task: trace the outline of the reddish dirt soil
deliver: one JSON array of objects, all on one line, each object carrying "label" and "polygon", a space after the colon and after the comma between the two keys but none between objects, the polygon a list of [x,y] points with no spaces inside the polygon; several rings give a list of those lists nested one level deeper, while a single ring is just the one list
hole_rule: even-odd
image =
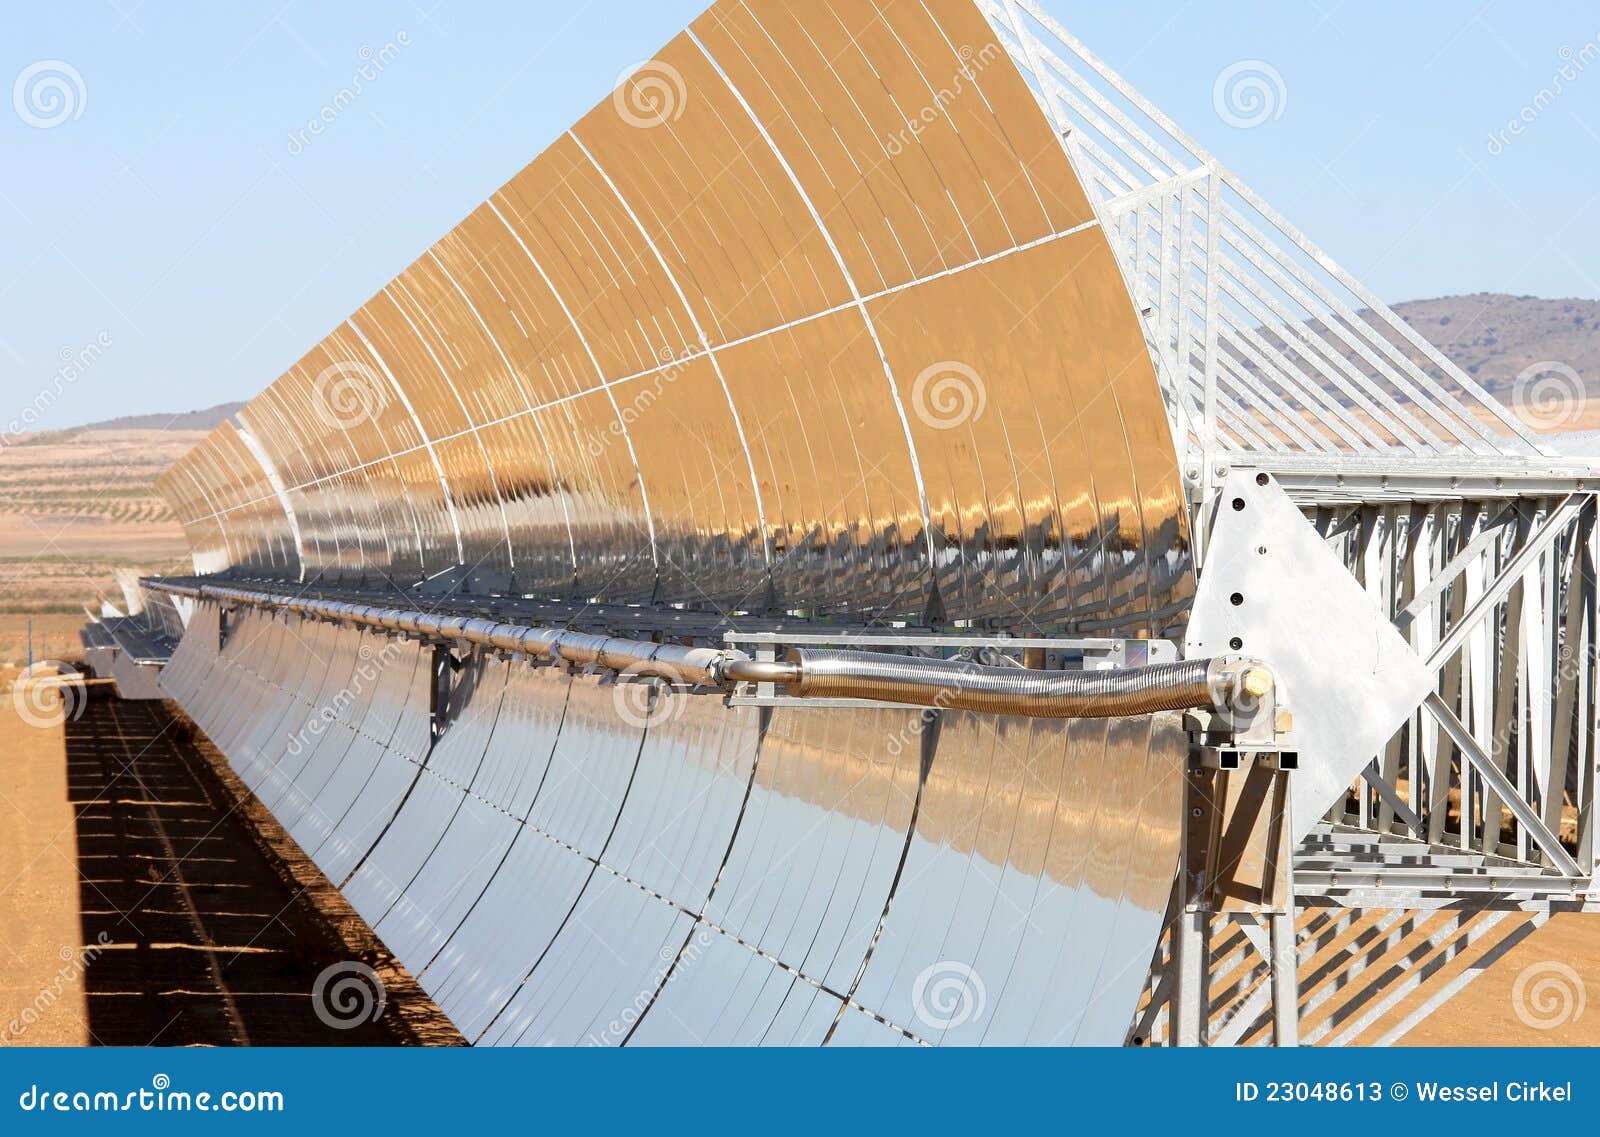
[{"label": "reddish dirt soil", "polygon": [[[28,818],[26,846],[0,859],[11,884],[2,893],[11,959],[0,1008],[0,1029],[32,1005],[34,1020],[15,1042],[38,1044],[163,1045],[352,1045],[461,1044],[459,1035],[405,971],[175,707],[96,696],[58,727],[32,728],[12,720],[1,725],[27,743],[0,760],[10,807]],[[371,967],[383,984],[382,1011],[344,1025],[334,1013],[319,1015],[313,989],[325,968]],[[51,989],[42,1012],[38,993]]]}]

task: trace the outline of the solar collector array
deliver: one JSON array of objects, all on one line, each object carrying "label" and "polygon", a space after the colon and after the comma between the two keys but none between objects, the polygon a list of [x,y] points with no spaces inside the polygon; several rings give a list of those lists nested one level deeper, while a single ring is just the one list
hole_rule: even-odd
[{"label": "solar collector array", "polygon": [[[1186,522],[1170,432],[1144,339],[1116,262],[1060,144],[977,9],[963,0],[718,4],[206,441],[161,481],[205,571],[407,584],[462,566],[525,594],[880,618],[976,620],[1018,631],[1177,634],[1194,591]],[[675,692],[639,702],[611,679],[469,653],[452,677],[437,741],[429,736],[431,657],[421,645],[254,611],[229,617],[202,601],[163,682],[470,1040],[485,1042],[1120,1042],[1142,984],[1172,879],[1185,738],[1170,718],[1057,723],[896,709],[754,711]],[[959,1021],[926,1005],[929,981],[953,967],[976,977],[982,1008]]]},{"label": "solar collector array", "polygon": [[[288,575],[363,574],[413,581],[462,563],[510,579],[518,591],[746,608],[763,606],[922,618],[933,613],[1034,627],[1173,631],[1192,590],[1179,478],[1154,372],[1117,266],[1063,150],[981,16],[965,2],[858,5],[719,4],[261,394],[239,416],[259,456],[225,426],[162,481],[204,564]],[[664,75],[675,84],[659,125],[638,125],[631,87]],[[952,424],[931,401],[953,375],[973,411]]]}]

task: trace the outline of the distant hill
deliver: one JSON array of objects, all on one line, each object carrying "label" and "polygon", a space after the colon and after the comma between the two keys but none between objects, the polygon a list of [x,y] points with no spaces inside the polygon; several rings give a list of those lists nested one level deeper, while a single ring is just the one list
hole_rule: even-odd
[{"label": "distant hill", "polygon": [[1560,362],[1581,375],[1590,391],[1600,391],[1600,300],[1552,299],[1489,293],[1403,302],[1392,307],[1414,329],[1492,393],[1504,397],[1509,395],[1518,374],[1531,364],[1548,361]]},{"label": "distant hill", "polygon": [[82,436],[117,431],[208,432],[229,418],[246,405],[242,402],[228,402],[204,409],[178,412],[128,415],[55,430],[42,431],[14,436],[13,446],[30,447],[55,445],[81,440],[93,443],[97,439]]},{"label": "distant hill", "polygon": [[199,410],[171,413],[160,413],[124,416],[90,423],[70,429],[74,431],[135,430],[171,430],[184,431],[212,429],[244,407],[244,402],[230,402]]},{"label": "distant hill", "polygon": [[[1491,292],[1398,303],[1392,310],[1423,339],[1514,412],[1528,397],[1547,397],[1552,390],[1572,400],[1571,413],[1560,413],[1558,423],[1542,412],[1527,421],[1535,430],[1600,428],[1600,382],[1600,300],[1539,298]],[[1386,336],[1400,354],[1454,395],[1462,393],[1456,381],[1446,376],[1425,350],[1388,325],[1367,323],[1368,332]],[[1304,330],[1286,331],[1284,324],[1258,324],[1254,334],[1297,369],[1305,370]],[[1364,341],[1360,348],[1341,342],[1346,374],[1359,373],[1376,380],[1381,388],[1392,391],[1392,385],[1362,353],[1368,349]],[[1337,402],[1347,407],[1355,405],[1354,397],[1326,378],[1322,388]],[[1253,358],[1241,358],[1236,365],[1247,373],[1260,373],[1261,365]],[[1309,330],[1319,337],[1329,331],[1316,321]],[[1357,312],[1363,322],[1370,321],[1371,312]]]}]

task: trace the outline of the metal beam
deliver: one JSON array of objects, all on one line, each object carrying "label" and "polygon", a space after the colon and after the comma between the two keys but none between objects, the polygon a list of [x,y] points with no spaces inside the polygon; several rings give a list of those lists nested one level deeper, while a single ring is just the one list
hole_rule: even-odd
[{"label": "metal beam", "polygon": [[[1558,837],[1547,828],[1534,808],[1498,767],[1494,760],[1484,751],[1448,705],[1435,692],[1428,695],[1423,705],[1440,723],[1464,755],[1489,786],[1504,802],[1527,834],[1535,841],[1561,874],[1570,877],[1585,876],[1577,863],[1562,845]],[[1498,819],[1485,816],[1485,827],[1494,824],[1498,829]]]},{"label": "metal beam", "polygon": [[1470,562],[1482,554],[1486,548],[1501,536],[1503,528],[1516,517],[1517,504],[1508,506],[1483,526],[1482,530],[1423,588],[1412,599],[1394,620],[1395,627],[1403,633],[1417,617],[1434,603],[1462,573]]},{"label": "metal beam", "polygon": [[1586,503],[1588,496],[1575,493],[1568,495],[1504,568],[1493,583],[1441,640],[1425,662],[1430,670],[1437,671],[1460,649],[1467,636],[1513,588],[1542,554],[1577,516]]},{"label": "metal beam", "polygon": [[1589,459],[1515,459],[1486,456],[1416,458],[1401,454],[1365,453],[1330,455],[1261,452],[1220,455],[1217,459],[1235,467],[1270,472],[1291,496],[1301,505],[1328,505],[1362,503],[1405,503],[1428,500],[1448,501],[1556,497],[1600,490],[1600,465]]},{"label": "metal beam", "polygon": [[1391,808],[1395,814],[1410,831],[1421,835],[1423,831],[1423,824],[1419,816],[1403,801],[1394,785],[1374,768],[1370,766],[1362,771],[1361,776],[1379,795],[1383,802]]}]

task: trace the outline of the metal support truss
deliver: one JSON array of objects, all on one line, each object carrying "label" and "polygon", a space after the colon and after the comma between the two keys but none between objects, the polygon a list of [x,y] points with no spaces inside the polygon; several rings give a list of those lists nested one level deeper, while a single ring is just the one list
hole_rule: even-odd
[{"label": "metal support truss", "polygon": [[464,665],[447,644],[439,643],[431,648],[429,683],[429,715],[430,743],[436,744],[442,736],[448,724],[448,715],[454,675]]},{"label": "metal support truss", "polygon": [[1132,1037],[1150,1043],[1262,1044],[1281,1038],[1267,987],[1278,969],[1298,971],[1299,1040],[1308,1044],[1386,1044],[1398,1040],[1557,911],[1596,910],[1595,786],[1600,783],[1595,667],[1596,627],[1597,492],[1594,471],[1558,476],[1543,459],[1530,459],[1521,476],[1500,462],[1476,474],[1445,467],[1414,479],[1404,466],[1351,455],[1316,478],[1287,476],[1281,455],[1238,456],[1234,467],[1272,473],[1434,677],[1433,688],[1293,856],[1294,950],[1286,920],[1277,946],[1264,919],[1176,903]]},{"label": "metal support truss", "polygon": [[1315,525],[1438,678],[1434,690],[1375,760],[1368,776],[1328,820],[1369,832],[1398,835],[1566,878],[1572,900],[1588,894],[1597,863],[1593,818],[1597,778],[1595,654],[1596,602],[1596,494],[1570,481],[1561,495],[1309,506]]},{"label": "metal support truss", "polygon": [[1455,449],[1484,456],[1549,454],[1528,428],[1088,49],[1034,0],[979,0],[998,36],[1032,85],[1049,120],[1055,125],[1124,267],[1164,381],[1188,478],[1206,497],[1216,481],[1215,462],[1235,453],[1438,455]]},{"label": "metal support truss", "polygon": [[[1600,783],[1595,671],[1597,498],[1592,477],[1562,479],[1523,496],[1515,480],[1486,477],[1463,484],[1482,496],[1450,496],[1395,480],[1351,478],[1331,494],[1324,482],[1289,487],[1309,519],[1435,675],[1435,687],[1293,857],[1294,950],[1285,920],[1279,945],[1261,920],[1187,906],[1174,912],[1173,930],[1156,955],[1148,996],[1133,1033],[1142,1041],[1261,1044],[1278,1038],[1265,985],[1274,968],[1298,970],[1299,1039],[1307,1044],[1389,1044],[1399,1039],[1558,911],[1596,909],[1595,786]],[[1277,459],[1251,457],[1236,464],[1278,471]]]}]

